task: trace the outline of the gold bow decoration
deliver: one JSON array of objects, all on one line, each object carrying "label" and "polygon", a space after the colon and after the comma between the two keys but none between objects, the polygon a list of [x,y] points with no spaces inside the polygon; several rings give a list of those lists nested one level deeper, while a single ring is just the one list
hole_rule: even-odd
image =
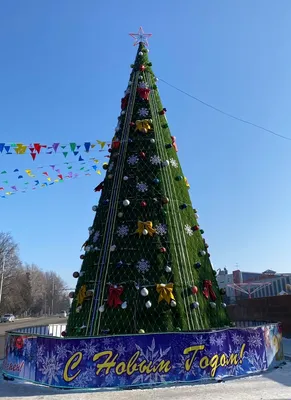
[{"label": "gold bow decoration", "polygon": [[136,126],[135,132],[136,131],[140,131],[147,134],[148,130],[151,130],[151,126],[152,120],[148,119],[143,119],[145,120],[136,120],[135,124]]},{"label": "gold bow decoration", "polygon": [[143,222],[144,221],[138,221],[138,227],[136,231],[134,232],[139,234],[139,238],[142,235],[144,230],[146,229],[149,235],[152,236],[153,236],[154,233],[156,233],[156,230],[152,227],[153,225],[151,221],[147,221]]},{"label": "gold bow decoration", "polygon": [[82,305],[86,296],[86,285],[82,285],[77,295],[77,306],[80,305]]},{"label": "gold bow decoration", "polygon": [[173,300],[175,301],[175,298],[173,292],[173,283],[168,283],[170,284],[158,284],[156,285],[156,289],[159,294],[158,303],[159,303],[163,300],[165,300],[169,305],[172,299]]}]

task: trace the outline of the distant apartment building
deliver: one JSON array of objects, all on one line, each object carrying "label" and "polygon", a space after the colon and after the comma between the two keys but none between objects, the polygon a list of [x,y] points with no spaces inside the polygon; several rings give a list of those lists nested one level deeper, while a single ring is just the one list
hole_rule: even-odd
[{"label": "distant apartment building", "polygon": [[217,280],[219,287],[226,290],[226,296],[225,301],[228,303],[235,303],[237,299],[252,297],[253,298],[266,297],[291,294],[291,273],[277,273],[271,270],[267,270],[261,273],[253,272],[247,272],[236,270],[229,274],[226,268],[222,270],[218,269]]}]

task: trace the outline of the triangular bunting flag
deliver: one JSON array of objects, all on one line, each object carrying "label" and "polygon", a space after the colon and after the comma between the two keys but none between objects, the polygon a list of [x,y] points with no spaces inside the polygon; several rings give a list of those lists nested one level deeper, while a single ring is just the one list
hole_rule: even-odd
[{"label": "triangular bunting flag", "polygon": [[31,156],[34,161],[36,157],[36,153],[31,153]]},{"label": "triangular bunting flag", "polygon": [[55,152],[57,152],[58,147],[60,143],[53,143],[52,147]]},{"label": "triangular bunting flag", "polygon": [[70,143],[70,147],[72,152],[74,152],[76,148],[76,143]]},{"label": "triangular bunting flag", "polygon": [[68,152],[63,152],[64,157],[66,158],[68,154]]},{"label": "triangular bunting flag", "polygon": [[85,142],[84,145],[86,153],[87,152],[89,152],[91,144],[90,142]]}]

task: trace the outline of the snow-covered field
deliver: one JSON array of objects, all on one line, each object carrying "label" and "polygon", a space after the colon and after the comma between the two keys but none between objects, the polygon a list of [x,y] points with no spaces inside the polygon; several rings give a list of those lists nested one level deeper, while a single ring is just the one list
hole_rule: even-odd
[{"label": "snow-covered field", "polygon": [[170,400],[174,399],[189,400],[197,399],[206,400],[227,400],[231,399],[240,400],[291,400],[291,362],[288,362],[278,369],[274,369],[261,375],[232,380],[228,380],[225,382],[202,385],[184,386],[153,389],[118,391],[94,392],[76,392],[64,390],[58,390],[21,382],[22,381],[4,381],[1,373],[0,384],[0,400],[6,400],[18,399],[29,400],[113,400],[117,398],[120,400],[132,400],[137,398],[140,400],[162,400],[166,399]]}]

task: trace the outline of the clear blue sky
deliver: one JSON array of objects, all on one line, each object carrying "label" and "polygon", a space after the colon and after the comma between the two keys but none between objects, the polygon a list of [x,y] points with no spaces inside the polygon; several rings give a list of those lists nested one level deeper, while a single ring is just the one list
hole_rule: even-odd
[{"label": "clear blue sky", "polygon": [[[291,1],[251,0],[193,0],[160,2],[149,0],[144,4],[136,1],[56,0],[5,0],[0,6],[0,142],[81,142],[99,139],[111,140],[120,110],[120,100],[126,87],[135,51],[128,33],[137,31],[140,25],[152,33],[150,56],[156,75],[200,98],[228,112],[275,130],[291,138],[290,94],[291,90],[291,24]],[[237,262],[241,270],[262,271],[268,268],[284,272],[291,272],[290,238],[291,234],[291,143],[235,121],[213,111],[160,83],[159,87],[172,132],[177,138],[181,163],[191,186],[193,206],[198,210],[214,266],[233,269]],[[20,255],[23,261],[37,263],[40,267],[57,271],[71,286],[75,284],[71,274],[80,268],[80,247],[87,237],[94,216],[91,207],[98,201],[93,189],[100,181],[100,177],[93,176],[0,200],[1,230],[11,232],[20,246]],[[28,156],[0,156],[0,169],[29,168],[34,165]],[[47,156],[38,159],[43,165],[54,164],[56,159]]]}]

